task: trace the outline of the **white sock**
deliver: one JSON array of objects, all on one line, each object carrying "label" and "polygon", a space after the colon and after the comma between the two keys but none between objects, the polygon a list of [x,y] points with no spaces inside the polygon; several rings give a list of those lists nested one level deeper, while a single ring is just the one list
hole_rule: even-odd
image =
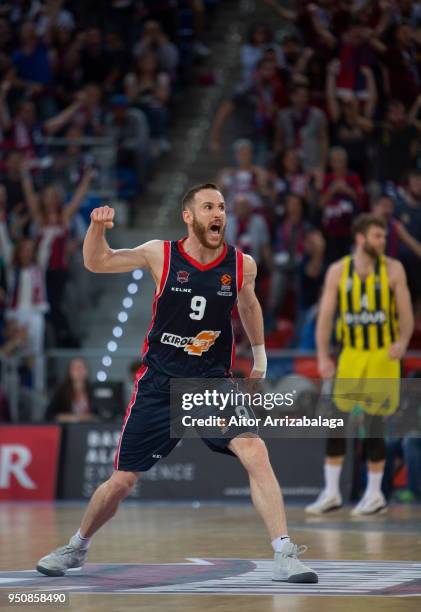
[{"label": "white sock", "polygon": [[272,546],[275,552],[281,552],[282,549],[285,544],[290,542],[290,539],[288,535],[282,535],[272,541]]},{"label": "white sock", "polygon": [[80,531],[80,529],[78,529],[78,530],[74,536],[80,543],[80,547],[83,548],[88,548],[90,544],[90,538],[81,536]]},{"label": "white sock", "polygon": [[339,483],[342,466],[340,465],[335,465],[325,464],[324,468],[325,482],[325,489],[328,495],[332,496],[336,495],[340,496]]},{"label": "white sock", "polygon": [[383,476],[383,472],[378,472],[368,471],[368,478],[366,490],[364,496],[368,496],[372,497],[379,495],[381,492],[381,485]]}]

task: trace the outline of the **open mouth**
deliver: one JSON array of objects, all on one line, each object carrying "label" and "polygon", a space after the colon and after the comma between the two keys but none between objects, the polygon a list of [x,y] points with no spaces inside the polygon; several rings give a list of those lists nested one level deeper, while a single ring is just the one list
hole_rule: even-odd
[{"label": "open mouth", "polygon": [[212,224],[209,228],[209,232],[212,234],[210,235],[219,236],[222,228],[221,225],[216,224]]}]

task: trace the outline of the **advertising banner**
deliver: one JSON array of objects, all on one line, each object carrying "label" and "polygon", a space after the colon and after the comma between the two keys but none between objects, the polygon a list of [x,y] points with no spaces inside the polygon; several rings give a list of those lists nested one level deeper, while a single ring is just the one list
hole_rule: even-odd
[{"label": "advertising banner", "polygon": [[15,501],[54,500],[56,495],[56,480],[59,457],[59,449],[61,429],[59,426],[52,425],[48,426],[1,426],[0,431],[0,501]]},{"label": "advertising banner", "polygon": [[[210,451],[200,439],[183,439],[167,458],[160,459],[152,469],[142,474],[131,497],[147,500],[207,500],[230,501],[249,499],[249,486],[247,474],[237,459]],[[64,459],[59,481],[59,497],[63,499],[88,499],[99,485],[112,473],[114,456],[121,430],[118,426],[103,424],[70,424],[65,426]],[[322,488],[324,440],[316,439],[300,440],[292,439],[266,440],[273,467],[283,489],[285,497],[290,500],[312,499]],[[349,490],[350,483],[345,469],[344,474],[345,495]]]}]

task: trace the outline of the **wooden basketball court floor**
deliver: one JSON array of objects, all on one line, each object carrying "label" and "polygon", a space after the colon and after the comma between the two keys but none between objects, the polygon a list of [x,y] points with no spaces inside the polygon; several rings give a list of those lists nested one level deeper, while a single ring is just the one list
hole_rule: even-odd
[{"label": "wooden basketball court floor", "polygon": [[[69,594],[70,605],[55,607],[80,611],[122,612],[127,610],[225,612],[364,612],[421,610],[421,506],[391,506],[387,514],[375,517],[350,519],[348,507],[325,517],[307,518],[302,507],[287,507],[291,537],[296,543],[310,546],[304,558],[319,572],[319,585],[276,584],[270,580],[271,549],[265,530],[251,505],[186,504],[162,505],[128,502],[121,507],[116,517],[97,534],[92,543],[87,566],[62,578],[48,578],[32,571],[38,558],[67,541],[78,527],[84,504],[0,504],[0,610],[28,609],[29,605],[19,606],[8,604],[7,593],[32,593],[51,589]],[[43,605],[33,605],[34,609],[48,609]]]}]

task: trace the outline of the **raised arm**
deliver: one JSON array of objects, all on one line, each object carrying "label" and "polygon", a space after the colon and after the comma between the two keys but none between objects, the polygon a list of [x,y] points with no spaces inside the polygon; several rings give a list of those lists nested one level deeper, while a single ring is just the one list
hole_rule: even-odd
[{"label": "raised arm", "polygon": [[408,232],[403,224],[399,221],[395,221],[395,226],[399,237],[403,243],[417,255],[417,257],[421,258],[421,243]]},{"label": "raised arm", "polygon": [[328,65],[327,71],[326,86],[326,93],[327,107],[330,118],[333,122],[338,122],[340,115],[340,109],[336,93],[336,76],[338,71],[339,65],[339,60],[332,60]]},{"label": "raised arm", "polygon": [[39,198],[34,189],[32,178],[31,174],[28,168],[23,164],[21,172],[21,181],[25,199],[26,204],[28,207],[31,216],[34,221],[39,224],[42,223],[42,216],[39,202]]},{"label": "raised arm", "polygon": [[228,100],[224,100],[221,104],[216,113],[212,126],[211,131],[211,135],[210,146],[212,151],[217,152],[220,150],[220,134],[223,126],[228,118],[232,113],[234,109],[234,105],[232,101]]},{"label": "raised arm", "polygon": [[63,213],[63,218],[67,224],[71,219],[77,212],[89,188],[91,182],[92,176],[92,169],[90,168],[85,171],[79,184],[75,191],[73,196],[69,204],[64,208]]},{"label": "raised arm", "polygon": [[253,378],[263,378],[266,373],[266,365],[267,363],[264,342],[264,331],[263,318],[261,308],[255,293],[255,282],[257,271],[257,267],[253,258],[248,255],[243,255],[243,285],[238,296],[238,310],[242,324],[252,347],[254,362],[253,368],[250,376]]},{"label": "raised arm", "polygon": [[402,359],[405,353],[413,332],[414,326],[414,318],[410,295],[407,284],[405,271],[401,263],[396,260],[389,260],[389,273],[390,285],[395,297],[399,324],[399,337],[397,341],[390,345],[389,350],[389,357],[392,359]]},{"label": "raised arm", "polygon": [[316,330],[316,341],[319,372],[322,378],[332,378],[335,371],[335,367],[333,362],[329,356],[329,348],[333,325],[333,321],[337,304],[337,296],[341,271],[342,269],[342,262],[337,262],[329,267],[326,275],[325,282],[319,308]]},{"label": "raised arm", "polygon": [[11,84],[9,81],[5,80],[0,84],[0,127],[5,131],[9,130],[12,124],[9,109],[7,103],[7,94],[10,88]]},{"label": "raised arm", "polygon": [[278,4],[277,0],[264,0],[265,4],[266,4],[273,8],[280,17],[285,20],[295,22],[298,16],[297,11],[288,8],[288,9]]},{"label": "raised arm", "polygon": [[91,223],[86,234],[83,246],[83,257],[85,267],[92,272],[101,273],[128,272],[138,268],[149,269],[159,285],[159,269],[163,264],[163,253],[162,240],[153,240],[132,249],[123,249],[113,250],[108,244],[105,238],[105,230],[114,227],[114,209],[108,206],[103,206],[93,210],[91,214]]},{"label": "raised arm", "polygon": [[57,132],[67,124],[81,107],[81,98],[79,95],[78,100],[68,106],[62,111],[53,117],[44,122],[43,127],[44,131],[51,135]]},{"label": "raised arm", "polygon": [[360,70],[365,75],[368,94],[368,98],[364,106],[364,117],[371,120],[374,115],[376,108],[378,96],[377,95],[377,89],[373,73],[371,69],[367,66],[365,66]]}]

